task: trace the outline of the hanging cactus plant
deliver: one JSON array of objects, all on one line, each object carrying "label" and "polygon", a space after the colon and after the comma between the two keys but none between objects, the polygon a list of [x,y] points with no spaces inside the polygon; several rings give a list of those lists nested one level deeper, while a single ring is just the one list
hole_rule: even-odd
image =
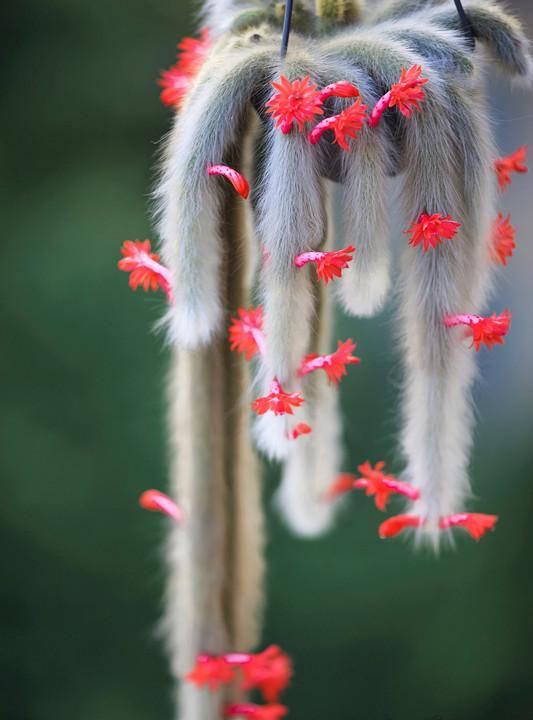
[{"label": "hanging cactus plant", "polygon": [[[406,499],[406,513],[387,518],[379,528],[380,537],[391,537],[407,529],[434,547],[457,526],[477,540],[495,525],[498,516],[465,511],[469,490],[467,471],[473,424],[471,393],[478,349],[502,343],[510,328],[511,312],[488,310],[493,269],[506,264],[516,248],[513,226],[496,208],[497,184],[505,191],[514,173],[527,172],[525,147],[497,160],[483,80],[485,68],[495,65],[512,77],[532,81],[532,63],[520,24],[495,2],[470,1],[465,5],[427,0],[394,0],[367,12],[357,2],[333,0],[287,3],[208,0],[199,37],[182,40],[176,65],[161,74],[161,102],[177,111],[165,148],[156,196],[160,255],[152,252],[149,241],[125,242],[119,267],[130,274],[130,287],[165,291],[169,303],[163,322],[174,354],[168,386],[171,471],[169,496],[151,490],[141,498],[142,507],[167,513],[173,520],[167,551],[168,580],[164,629],[173,672],[179,683],[179,716],[184,720],[210,720],[234,716],[276,720],[287,712],[278,697],[291,678],[291,662],[277,646],[254,654],[259,639],[263,599],[264,547],[260,473],[256,450],[282,463],[282,478],[275,502],[290,528],[300,536],[316,536],[330,528],[341,494],[363,489],[383,511],[394,494]],[[399,298],[398,326],[404,365],[402,448],[406,463],[401,480],[386,472],[384,462],[360,464],[357,474],[343,472],[338,383],[360,361],[353,338],[332,339],[334,302],[355,318],[374,316],[393,291]],[[394,229],[405,245],[400,266],[390,279],[389,180],[395,177],[404,211],[404,227]],[[333,237],[333,199],[342,207],[343,234]],[[250,704],[247,694],[253,687],[262,691],[264,704]]]}]

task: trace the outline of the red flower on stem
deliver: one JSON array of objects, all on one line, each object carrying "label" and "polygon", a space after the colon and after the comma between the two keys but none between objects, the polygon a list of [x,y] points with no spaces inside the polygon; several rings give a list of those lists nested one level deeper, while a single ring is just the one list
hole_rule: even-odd
[{"label": "red flower on stem", "polygon": [[392,516],[380,524],[378,532],[379,532],[379,537],[383,539],[393,537],[410,527],[416,528],[421,526],[422,522],[420,516],[405,514]]},{"label": "red flower on stem", "polygon": [[225,656],[228,663],[239,666],[243,674],[243,690],[259,689],[267,702],[276,703],[280,694],[288,685],[292,676],[292,664],[288,655],[282,651],[278,645],[271,645],[262,652],[253,654],[229,654]]},{"label": "red flower on stem", "polygon": [[180,507],[167,495],[155,489],[151,489],[142,493],[139,499],[139,505],[144,509],[157,512],[161,512],[179,523],[183,522],[183,513]]},{"label": "red flower on stem", "polygon": [[339,341],[337,351],[327,355],[310,354],[305,357],[298,371],[300,377],[320,369],[325,371],[329,380],[335,384],[339,383],[342,377],[347,375],[346,365],[351,364],[358,364],[361,358],[351,355],[352,351],[356,349],[356,344],[350,339],[343,341]]},{"label": "red flower on stem", "polygon": [[380,98],[373,109],[369,118],[369,123],[371,127],[376,127],[386,109],[396,107],[408,119],[414,111],[420,110],[420,102],[424,100],[426,96],[422,86],[427,83],[429,79],[421,77],[422,69],[421,65],[413,65],[408,70],[402,68],[399,81],[391,86],[391,89]]},{"label": "red flower on stem", "polygon": [[219,175],[225,177],[232,185],[238,194],[244,199],[248,198],[250,190],[249,184],[245,177],[237,171],[229,166],[221,164],[209,166],[207,171],[209,176]]},{"label": "red flower on stem", "polygon": [[182,106],[183,101],[191,86],[192,80],[179,68],[179,64],[175,64],[169,68],[161,71],[160,78],[157,83],[164,89],[161,90],[160,97],[162,104],[168,107],[174,107],[177,109]]},{"label": "red flower on stem", "polygon": [[344,151],[349,151],[348,139],[354,139],[365,125],[367,106],[362,103],[361,97],[357,97],[356,102],[338,114],[327,118],[323,120],[314,127],[309,136],[309,139],[312,144],[316,144],[319,140],[324,132],[331,130],[334,134],[334,140]]},{"label": "red flower on stem", "polygon": [[385,463],[381,460],[372,467],[371,463],[367,461],[357,467],[362,476],[354,481],[353,486],[358,489],[366,489],[366,496],[375,496],[375,504],[378,509],[384,511],[391,495],[395,493],[400,494],[412,500],[417,500],[420,496],[419,491],[415,488],[407,483],[397,480],[394,476],[385,474],[383,470]]},{"label": "red flower on stem", "polygon": [[231,326],[229,328],[230,349],[244,354],[248,361],[258,353],[264,353],[265,343],[264,333],[262,329],[263,323],[263,311],[261,305],[256,308],[251,307],[247,310],[243,308],[238,308],[237,313],[237,317],[233,317]]},{"label": "red flower on stem", "polygon": [[299,80],[289,81],[285,76],[281,76],[279,82],[272,82],[275,92],[266,104],[267,112],[272,115],[276,125],[285,134],[289,133],[295,121],[301,133],[305,123],[314,119],[314,116],[323,114],[321,95],[316,85],[312,83],[309,76]]},{"label": "red flower on stem", "polygon": [[279,720],[285,716],[288,711],[286,706],[279,704],[272,704],[263,706],[249,703],[229,704],[225,709],[224,713],[225,717],[243,716],[255,720]]},{"label": "red flower on stem", "polygon": [[461,223],[454,222],[450,215],[444,216],[439,213],[430,215],[426,213],[422,213],[417,220],[405,234],[411,234],[409,245],[415,247],[423,242],[423,253],[427,252],[430,247],[435,248],[442,243],[444,239],[450,240],[455,236]]},{"label": "red flower on stem", "polygon": [[232,682],[235,675],[233,667],[227,662],[224,656],[215,656],[204,654],[197,657],[196,665],[191,672],[186,675],[185,680],[199,687],[207,686],[212,691],[216,691],[223,685]]},{"label": "red flower on stem", "polygon": [[354,489],[354,484],[357,479],[355,475],[348,473],[342,473],[337,476],[324,495],[325,499],[329,501],[332,501],[341,496]]},{"label": "red flower on stem", "polygon": [[307,423],[301,422],[296,425],[289,433],[289,439],[295,440],[302,435],[306,435],[311,433],[312,429]]},{"label": "red flower on stem", "polygon": [[297,267],[302,267],[308,263],[314,263],[316,267],[317,276],[319,280],[323,280],[326,284],[335,277],[341,277],[343,269],[347,268],[353,259],[353,255],[356,250],[354,246],[350,245],[340,250],[328,252],[310,251],[296,256],[294,262]]},{"label": "red flower on stem", "polygon": [[500,212],[494,222],[491,249],[491,256],[494,262],[507,266],[507,259],[511,257],[516,246],[515,241],[515,229],[510,222],[511,218],[510,213],[506,217]]},{"label": "red flower on stem", "polygon": [[452,327],[463,324],[466,328],[466,335],[472,337],[472,346],[474,346],[476,351],[479,351],[482,344],[491,350],[494,345],[503,344],[504,338],[507,334],[510,326],[512,316],[508,309],[498,315],[494,314],[489,317],[467,314],[461,314],[446,316],[443,321],[447,327]]},{"label": "red flower on stem", "polygon": [[270,393],[266,396],[258,398],[252,403],[252,408],[259,416],[268,412],[272,412],[276,415],[293,414],[293,407],[298,407],[302,405],[304,400],[300,393],[286,393],[283,389],[278,380],[274,379],[271,384]]},{"label": "red flower on stem", "polygon": [[494,166],[497,176],[500,189],[505,192],[508,185],[512,183],[511,176],[511,172],[522,173],[528,173],[528,168],[526,164],[527,146],[522,146],[510,155],[499,158],[494,162]]},{"label": "red flower on stem", "polygon": [[460,527],[466,530],[474,540],[478,541],[487,531],[495,529],[494,528],[499,516],[479,513],[459,513],[441,518],[439,525],[440,529],[445,530],[455,527]]},{"label": "red flower on stem", "polygon": [[360,95],[359,89],[351,83],[345,80],[341,80],[326,86],[320,91],[319,95],[321,103],[322,103],[330,97],[334,97],[347,98],[356,97]]},{"label": "red flower on stem", "polygon": [[161,72],[161,76],[158,82],[163,89],[160,95],[160,99],[164,105],[179,108],[191,86],[193,79],[204,62],[211,47],[211,41],[207,29],[203,29],[200,34],[200,38],[185,37],[178,45],[178,61],[167,70]]},{"label": "red flower on stem", "polygon": [[[439,529],[446,530],[456,527],[462,527],[477,541],[489,530],[493,530],[495,525],[498,520],[498,516],[476,513],[459,513],[443,517],[439,521]],[[387,538],[392,537],[400,533],[408,527],[419,527],[424,524],[419,516],[411,515],[398,515],[389,518],[380,525],[379,530],[379,534],[381,538]]]},{"label": "red flower on stem", "polygon": [[146,291],[151,290],[156,291],[159,287],[166,293],[169,301],[173,301],[170,273],[167,268],[159,263],[159,256],[151,251],[151,245],[149,240],[141,241],[128,241],[124,242],[121,248],[121,252],[124,257],[117,263],[119,269],[130,273],[129,284],[134,291],[139,285]]}]

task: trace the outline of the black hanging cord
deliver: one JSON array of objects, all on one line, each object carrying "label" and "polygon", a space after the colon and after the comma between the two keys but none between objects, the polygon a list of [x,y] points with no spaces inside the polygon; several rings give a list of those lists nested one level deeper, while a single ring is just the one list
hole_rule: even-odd
[{"label": "black hanging cord", "polygon": [[293,0],[286,0],[285,11],[283,25],[281,47],[281,57],[283,58],[286,56],[287,52],[291,27],[292,14],[293,10]]},{"label": "black hanging cord", "polygon": [[[288,46],[290,33],[293,8],[293,0],[286,0],[282,34],[281,49],[280,53],[282,58],[286,57]],[[472,49],[475,49],[475,37],[472,25],[465,11],[461,0],[454,0],[455,5],[464,31],[469,38]]]},{"label": "black hanging cord", "polygon": [[475,37],[473,28],[471,23],[466,13],[462,4],[461,0],[454,0],[455,5],[462,25],[463,29],[465,33],[469,38],[472,49],[474,49],[475,45]]}]

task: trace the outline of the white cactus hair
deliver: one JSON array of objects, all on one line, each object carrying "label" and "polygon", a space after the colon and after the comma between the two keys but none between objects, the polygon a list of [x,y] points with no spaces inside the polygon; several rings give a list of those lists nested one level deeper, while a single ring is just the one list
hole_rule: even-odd
[{"label": "white cactus hair", "polygon": [[[493,145],[483,87],[483,72],[491,61],[510,76],[531,82],[533,75],[528,43],[517,20],[496,3],[470,0],[464,3],[477,42],[474,49],[452,4],[441,0],[393,0],[370,10],[348,0],[297,1],[288,57],[279,58],[281,3],[256,0],[207,0],[202,17],[213,38],[213,47],[173,125],[165,149],[157,198],[162,257],[172,272],[175,300],[164,319],[175,354],[169,386],[172,494],[184,508],[188,522],[171,533],[168,556],[169,579],[164,626],[175,675],[181,680],[199,652],[247,651],[259,641],[264,563],[260,476],[251,441],[250,403],[254,396],[245,361],[228,350],[227,328],[238,307],[249,307],[258,292],[264,309],[265,354],[258,361],[253,391],[264,395],[275,376],[288,391],[304,393],[305,402],[290,421],[311,424],[314,434],[292,441],[286,416],[263,415],[254,422],[253,436],[260,451],[284,464],[276,504],[292,530],[306,538],[329,528],[336,507],[323,502],[324,492],[339,470],[342,453],[337,390],[322,376],[298,377],[298,369],[305,354],[331,352],[332,302],[334,296],[349,315],[364,317],[378,313],[391,293],[387,186],[389,176],[398,176],[407,228],[422,212],[449,214],[462,225],[456,239],[425,254],[406,247],[394,287],[401,289],[398,326],[405,367],[402,444],[406,460],[405,478],[421,491],[411,510],[426,521],[418,533],[436,544],[439,517],[463,510],[469,491],[467,468],[472,432],[471,384],[475,376],[475,355],[442,322],[447,313],[482,312],[490,289],[489,236],[494,212]],[[303,132],[280,133],[264,110],[274,80],[282,74],[293,80],[308,75],[319,87],[341,79],[354,83],[370,108],[397,81],[402,69],[418,64],[424,68],[426,100],[409,120],[391,110],[376,128],[365,126],[346,154],[324,140],[314,147]],[[357,249],[353,263],[331,287],[318,284],[313,267],[295,268],[294,259],[299,253],[333,248],[330,178],[339,183],[345,224],[338,246],[353,244]],[[181,720],[216,720],[220,700],[183,683],[179,703]],[[206,175],[208,165],[227,163],[251,178],[251,203],[242,203],[221,180]],[[327,113],[339,112],[352,100],[330,100]]]}]

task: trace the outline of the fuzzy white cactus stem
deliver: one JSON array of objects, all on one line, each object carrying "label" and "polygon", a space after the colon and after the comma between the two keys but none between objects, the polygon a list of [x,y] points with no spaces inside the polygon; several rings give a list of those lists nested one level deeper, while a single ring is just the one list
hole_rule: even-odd
[{"label": "fuzzy white cactus stem", "polygon": [[[168,578],[165,617],[163,627],[174,674],[178,680],[178,717],[194,720],[218,720],[221,702],[225,699],[236,700],[235,690],[213,694],[182,681],[184,676],[194,667],[198,653],[248,652],[258,643],[263,596],[263,526],[259,472],[250,439],[250,419],[248,367],[243,357],[230,352],[227,338],[223,337],[198,350],[176,350],[169,389],[170,405],[172,495],[183,508],[186,518],[184,525],[172,529],[167,556]],[[228,188],[223,188],[221,200],[222,261],[218,283],[225,307],[224,326],[238,306],[246,304],[249,290],[246,286],[249,244],[246,236],[242,201]],[[240,153],[228,151],[228,158],[238,164]]]}]

